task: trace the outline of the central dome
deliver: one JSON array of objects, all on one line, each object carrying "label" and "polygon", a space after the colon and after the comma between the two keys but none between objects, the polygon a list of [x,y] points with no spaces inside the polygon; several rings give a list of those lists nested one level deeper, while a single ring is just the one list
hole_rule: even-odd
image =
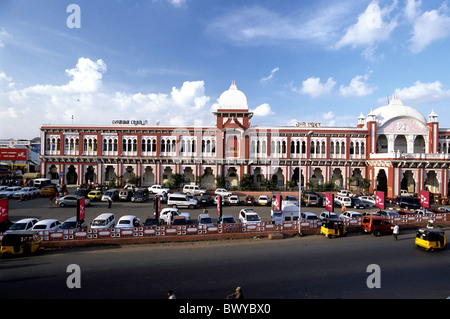
[{"label": "central dome", "polygon": [[247,100],[246,96],[245,95],[242,91],[238,90],[237,87],[234,82],[233,82],[228,90],[223,92],[220,96],[218,101],[219,107],[219,109],[237,109],[241,110],[244,109],[248,109]]},{"label": "central dome", "polygon": [[399,96],[394,96],[392,100],[388,105],[380,107],[374,110],[373,113],[376,117],[380,125],[387,123],[391,119],[406,117],[413,118],[417,120],[426,125],[426,120],[425,116],[415,109],[411,107],[403,105],[402,101],[397,97]]}]

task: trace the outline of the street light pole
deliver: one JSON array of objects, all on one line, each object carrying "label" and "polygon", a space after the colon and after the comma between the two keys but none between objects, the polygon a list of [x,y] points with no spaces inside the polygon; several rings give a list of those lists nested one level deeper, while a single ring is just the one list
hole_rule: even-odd
[{"label": "street light pole", "polygon": [[[299,184],[299,213],[298,226],[298,230],[299,236],[302,236],[301,229],[301,212],[302,200],[301,195],[302,197],[301,180],[302,182],[301,175],[301,165],[302,167],[301,161],[302,157],[301,146],[300,148],[299,167],[299,181],[298,186]],[[314,133],[314,131],[309,131],[306,135],[307,137],[313,135]],[[307,145],[305,142],[305,146],[307,147]]]}]

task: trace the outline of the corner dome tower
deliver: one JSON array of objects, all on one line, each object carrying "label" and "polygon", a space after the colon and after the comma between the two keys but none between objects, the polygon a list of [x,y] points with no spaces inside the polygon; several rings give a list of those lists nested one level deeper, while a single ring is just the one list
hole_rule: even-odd
[{"label": "corner dome tower", "polygon": [[374,110],[373,113],[376,117],[377,120],[380,125],[383,125],[389,121],[398,118],[407,117],[412,118],[417,120],[426,126],[427,122],[425,116],[415,109],[411,107],[403,105],[402,101],[401,101],[397,95],[394,95],[392,100],[390,101],[388,105],[380,107]]}]

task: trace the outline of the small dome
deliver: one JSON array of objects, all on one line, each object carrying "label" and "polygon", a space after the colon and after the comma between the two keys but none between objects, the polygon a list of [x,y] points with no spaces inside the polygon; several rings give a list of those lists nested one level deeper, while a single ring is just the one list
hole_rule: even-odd
[{"label": "small dome", "polygon": [[381,126],[390,120],[395,118],[408,117],[413,118],[417,120],[426,125],[427,122],[425,116],[415,109],[411,107],[403,105],[402,101],[397,97],[399,96],[394,96],[388,105],[377,108],[373,112]]},{"label": "small dome", "polygon": [[246,96],[245,95],[242,91],[238,90],[237,87],[234,82],[233,82],[228,90],[223,92],[220,96],[219,99],[218,103],[219,105],[219,109],[248,109],[247,100]]}]

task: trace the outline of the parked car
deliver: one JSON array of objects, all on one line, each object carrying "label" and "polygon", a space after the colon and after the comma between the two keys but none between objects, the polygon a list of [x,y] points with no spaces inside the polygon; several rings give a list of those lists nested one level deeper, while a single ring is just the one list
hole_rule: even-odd
[{"label": "parked car", "polygon": [[54,196],[56,191],[56,187],[53,185],[49,185],[51,186],[45,186],[41,188],[40,196]]},{"label": "parked car", "polygon": [[160,194],[156,194],[154,197],[154,199],[155,201],[159,199],[160,198],[161,203],[167,203],[168,199],[167,193],[162,193]]},{"label": "parked car", "polygon": [[77,221],[77,217],[72,217],[66,220],[62,223],[60,228],[63,229],[83,229],[87,228],[87,224],[85,220],[86,219],[83,219],[78,222]]},{"label": "parked car", "polygon": [[[221,201],[222,205],[225,205],[227,202],[225,197],[221,196]],[[217,205],[217,196],[215,196],[214,199],[214,205]]]},{"label": "parked car", "polygon": [[339,218],[344,219],[361,218],[363,215],[361,213],[352,211],[347,211],[343,213],[339,216]]},{"label": "parked car", "polygon": [[109,198],[113,201],[115,201],[119,199],[119,190],[117,189],[108,189],[103,195],[101,201],[108,201],[108,197]]},{"label": "parked car", "polygon": [[177,209],[179,208],[172,208],[168,207],[170,208],[165,208],[161,210],[159,218],[165,223],[167,224],[167,216],[170,211],[172,215],[172,218],[176,216],[183,216],[185,217],[187,222],[191,221],[190,220],[190,215],[189,213],[181,212]]},{"label": "parked car", "polygon": [[356,209],[358,208],[363,209],[364,209],[370,206],[370,204],[368,204],[362,201],[361,199],[354,197],[355,198],[351,198],[351,202],[352,202],[351,206]]},{"label": "parked car", "polygon": [[131,200],[133,196],[133,190],[131,189],[124,189],[119,192],[119,200],[122,201],[131,201]]},{"label": "parked car", "polygon": [[209,214],[199,214],[198,219],[198,225],[207,226],[213,226],[213,222],[212,219]]},{"label": "parked car", "polygon": [[218,195],[225,197],[232,195],[232,192],[230,192],[223,188],[219,188],[215,190],[215,194]]},{"label": "parked car", "polygon": [[319,199],[317,195],[313,194],[303,194],[302,196],[302,200],[305,206],[319,206]]},{"label": "parked car", "polygon": [[158,219],[154,216],[148,216],[145,221],[143,225],[144,226],[157,226],[158,224]]},{"label": "parked car", "polygon": [[450,213],[450,207],[448,206],[442,206],[437,209],[441,211],[444,213]]},{"label": "parked car", "polygon": [[15,222],[9,227],[8,231],[26,231],[31,230],[36,223],[39,222],[39,219],[35,218],[27,218],[23,219],[18,220],[20,221]]},{"label": "parked car", "polygon": [[261,222],[261,220],[258,214],[254,210],[250,209],[242,209],[239,214],[239,219],[242,224],[253,224]]},{"label": "parked car", "polygon": [[0,198],[5,197],[5,198],[9,198],[13,197],[14,193],[20,191],[21,189],[21,187],[17,186],[11,186],[13,187],[9,187],[0,192]]},{"label": "parked car", "polygon": [[420,199],[416,197],[404,196],[400,196],[395,199],[395,205],[396,205],[402,208],[409,209],[415,209],[420,208]]},{"label": "parked car", "polygon": [[133,202],[144,202],[148,200],[149,198],[148,190],[146,189],[139,189],[132,195],[131,200]]},{"label": "parked car", "polygon": [[321,212],[319,216],[320,219],[324,219],[326,218],[331,219],[338,218],[340,217],[336,214],[332,212],[326,211],[322,212]]},{"label": "parked car", "polygon": [[59,230],[61,226],[61,222],[55,219],[43,219],[45,220],[41,220],[34,225],[32,229],[33,230],[37,231],[50,230]]},{"label": "parked car", "polygon": [[302,212],[301,215],[301,219],[304,220],[314,220],[319,219],[317,215],[311,212]]},{"label": "parked car", "polygon": [[200,198],[199,202],[201,206],[209,206],[214,204],[214,198],[209,195],[204,195]]},{"label": "parked car", "polygon": [[115,218],[114,214],[110,213],[105,213],[101,214],[95,218],[94,219],[91,224],[91,228],[95,229],[112,228],[115,226]]},{"label": "parked car", "polygon": [[[65,195],[67,196],[60,197],[56,199],[55,203],[61,207],[68,206],[76,206],[79,198],[80,199],[83,197],[72,195]],[[89,199],[85,199],[85,206],[90,206],[91,203]]]},{"label": "parked car", "polygon": [[336,196],[335,200],[335,204],[339,206],[343,206],[350,207],[352,206],[352,201],[350,197],[348,197]]},{"label": "parked car", "polygon": [[391,217],[400,216],[400,214],[399,213],[394,211],[389,211],[381,210],[377,213],[381,216],[386,217]]},{"label": "parked car", "polygon": [[139,189],[138,186],[137,186],[133,184],[126,184],[123,189],[124,190],[131,190],[129,191],[134,192],[138,190]]},{"label": "parked car", "polygon": [[375,199],[371,196],[359,196],[358,198],[364,203],[370,204],[371,205],[375,205]]},{"label": "parked car", "polygon": [[241,202],[238,195],[230,195],[228,198],[228,204],[231,205],[240,205],[241,203]]},{"label": "parked car", "polygon": [[285,205],[294,205],[299,206],[299,202],[297,198],[296,197],[291,195],[286,195],[282,200],[282,204]]},{"label": "parked car", "polygon": [[382,216],[375,216],[371,215],[373,216],[364,216],[361,222],[361,225],[364,231],[365,232],[374,234],[375,236],[379,236],[384,233],[392,233],[393,229],[392,230],[393,225],[390,220]]},{"label": "parked car", "polygon": [[30,199],[35,197],[39,195],[37,194],[40,194],[40,190],[39,190],[35,187],[24,187],[19,190],[13,193],[12,197],[15,198],[19,198]]},{"label": "parked car", "polygon": [[166,194],[170,192],[169,188],[165,188],[160,185],[156,184],[149,187],[148,188],[149,193],[152,194],[161,194],[165,193]]},{"label": "parked car", "polygon": [[141,226],[141,224],[140,219],[133,215],[124,215],[119,219],[115,228],[132,228]]},{"label": "parked car", "polygon": [[337,196],[346,197],[352,197],[355,195],[348,190],[342,190],[338,192],[337,195]]},{"label": "parked car", "polygon": [[186,207],[192,209],[196,208],[198,206],[198,202],[196,199],[192,199],[189,195],[183,194],[179,194],[175,193],[169,195],[167,203],[170,206],[175,208],[180,207]]},{"label": "parked car", "polygon": [[268,206],[272,203],[271,202],[268,196],[264,195],[260,195],[262,196],[259,196],[257,201],[258,205]]},{"label": "parked car", "polygon": [[227,224],[236,223],[236,221],[234,217],[230,215],[224,215],[220,217],[219,216],[218,223],[221,224]]},{"label": "parked car", "polygon": [[87,196],[88,198],[89,199],[93,201],[100,200],[102,199],[103,193],[101,191],[97,190],[93,190],[89,192]]},{"label": "parked car", "polygon": [[256,203],[255,198],[252,196],[248,195],[248,197],[247,195],[244,201],[244,205],[254,206]]},{"label": "parked car", "polygon": [[172,225],[174,226],[178,226],[187,225],[187,222],[185,216],[176,216],[173,218]]},{"label": "parked car", "polygon": [[183,189],[183,193],[187,194],[196,195],[194,196],[198,195],[202,196],[202,195],[206,194],[206,190],[200,189],[201,188],[197,185],[184,185]]}]

